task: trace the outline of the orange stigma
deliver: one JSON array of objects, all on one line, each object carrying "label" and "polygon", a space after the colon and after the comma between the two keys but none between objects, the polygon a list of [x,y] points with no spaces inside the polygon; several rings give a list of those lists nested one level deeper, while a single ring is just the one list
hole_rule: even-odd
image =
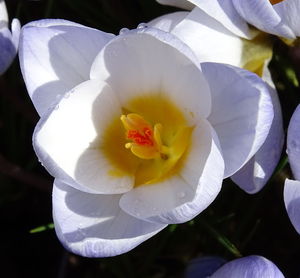
[{"label": "orange stigma", "polygon": [[153,133],[152,129],[148,127],[144,127],[142,131],[142,132],[138,130],[132,129],[127,131],[127,138],[131,140],[135,143],[142,146],[152,146],[154,145],[153,140]]},{"label": "orange stigma", "polygon": [[284,1],[285,0],[270,0],[270,3],[273,5],[277,4]]},{"label": "orange stigma", "polygon": [[168,149],[162,144],[161,137],[161,132],[162,128],[161,124],[155,124],[154,127],[139,115],[134,113],[131,113],[126,115],[122,115],[120,118],[123,124],[126,131],[126,138],[133,142],[126,143],[125,146],[126,148],[131,150],[133,154],[134,154],[140,158],[147,159],[151,159],[159,157]]}]

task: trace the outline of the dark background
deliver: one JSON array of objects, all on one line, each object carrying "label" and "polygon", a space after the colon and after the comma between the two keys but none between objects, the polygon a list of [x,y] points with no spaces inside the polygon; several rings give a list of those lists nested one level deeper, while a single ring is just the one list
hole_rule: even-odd
[{"label": "dark background", "polygon": [[[216,200],[207,210],[190,222],[178,225],[171,225],[157,235],[126,254],[111,258],[97,259],[90,259],[77,256],[66,251],[59,242],[52,227],[52,215],[51,198],[52,178],[39,164],[34,153],[31,141],[32,133],[38,117],[28,96],[22,78],[17,58],[7,72],[0,78],[0,224],[0,277],[70,277],[74,278],[79,277],[183,277],[184,270],[190,260],[199,256],[216,255],[232,260],[242,255],[262,255],[273,261],[287,277],[300,277],[300,237],[294,229],[289,220],[283,203],[283,186],[285,178],[291,176],[285,152],[272,179],[260,193],[253,195],[246,194],[228,179],[224,181],[223,189]],[[176,11],[175,8],[161,6],[153,0],[96,0],[92,1],[74,0],[5,0],[11,18],[18,17],[23,25],[30,21],[45,18],[63,18],[116,34],[122,27],[135,28],[140,22],[146,22],[164,13]],[[274,46],[274,56],[270,66],[282,104],[286,131],[292,113],[299,102],[299,88],[297,77],[300,61],[298,48],[289,48],[277,39]]]}]

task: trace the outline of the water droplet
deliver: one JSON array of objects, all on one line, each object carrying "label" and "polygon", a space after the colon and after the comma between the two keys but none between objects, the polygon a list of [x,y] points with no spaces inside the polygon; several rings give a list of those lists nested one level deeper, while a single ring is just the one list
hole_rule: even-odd
[{"label": "water droplet", "polygon": [[64,96],[65,98],[69,98],[71,93],[69,92],[67,92]]},{"label": "water droplet", "polygon": [[59,104],[57,104],[54,109],[54,110],[58,110],[59,108]]},{"label": "water droplet", "polygon": [[137,29],[147,28],[148,27],[146,23],[140,23],[137,27]]},{"label": "water droplet", "polygon": [[138,217],[140,217],[140,213],[137,212],[136,215]]},{"label": "water droplet", "polygon": [[184,198],[186,195],[186,193],[184,192],[180,192],[177,194],[179,198]]},{"label": "water droplet", "polygon": [[122,28],[119,32],[120,36],[121,35],[129,31],[129,29],[127,28]]}]

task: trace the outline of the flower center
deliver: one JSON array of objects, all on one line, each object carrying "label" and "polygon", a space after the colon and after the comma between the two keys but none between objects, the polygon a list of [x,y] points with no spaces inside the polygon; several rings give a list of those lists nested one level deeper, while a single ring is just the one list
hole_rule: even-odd
[{"label": "flower center", "polygon": [[284,1],[285,0],[270,0],[270,3],[273,5],[277,4]]},{"label": "flower center", "polygon": [[121,118],[120,118],[123,124],[126,131],[126,135],[127,139],[131,140],[132,142],[124,144],[126,148],[131,150],[133,154],[140,158],[145,159],[153,159],[161,157],[163,159],[167,159],[168,148],[162,144],[161,137],[161,133],[162,127],[161,123],[155,124],[153,128],[146,120],[138,114],[131,113],[126,116],[122,114]]},{"label": "flower center", "polygon": [[185,158],[188,154],[193,127],[189,126],[183,114],[171,101],[161,94],[150,94],[130,100],[123,108],[123,115],[118,119],[114,119],[103,133],[103,139],[100,148],[103,154],[111,166],[109,173],[112,177],[118,178],[124,176],[134,176],[134,186],[157,183],[179,172],[184,164]]}]

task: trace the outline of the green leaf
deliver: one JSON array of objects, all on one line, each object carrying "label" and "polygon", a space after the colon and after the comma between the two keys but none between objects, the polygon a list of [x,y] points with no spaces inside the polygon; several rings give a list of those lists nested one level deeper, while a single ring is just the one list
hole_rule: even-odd
[{"label": "green leaf", "polygon": [[34,233],[45,232],[43,231],[49,230],[54,228],[54,224],[52,223],[50,223],[48,224],[34,228],[29,231],[29,233],[33,234]]}]

